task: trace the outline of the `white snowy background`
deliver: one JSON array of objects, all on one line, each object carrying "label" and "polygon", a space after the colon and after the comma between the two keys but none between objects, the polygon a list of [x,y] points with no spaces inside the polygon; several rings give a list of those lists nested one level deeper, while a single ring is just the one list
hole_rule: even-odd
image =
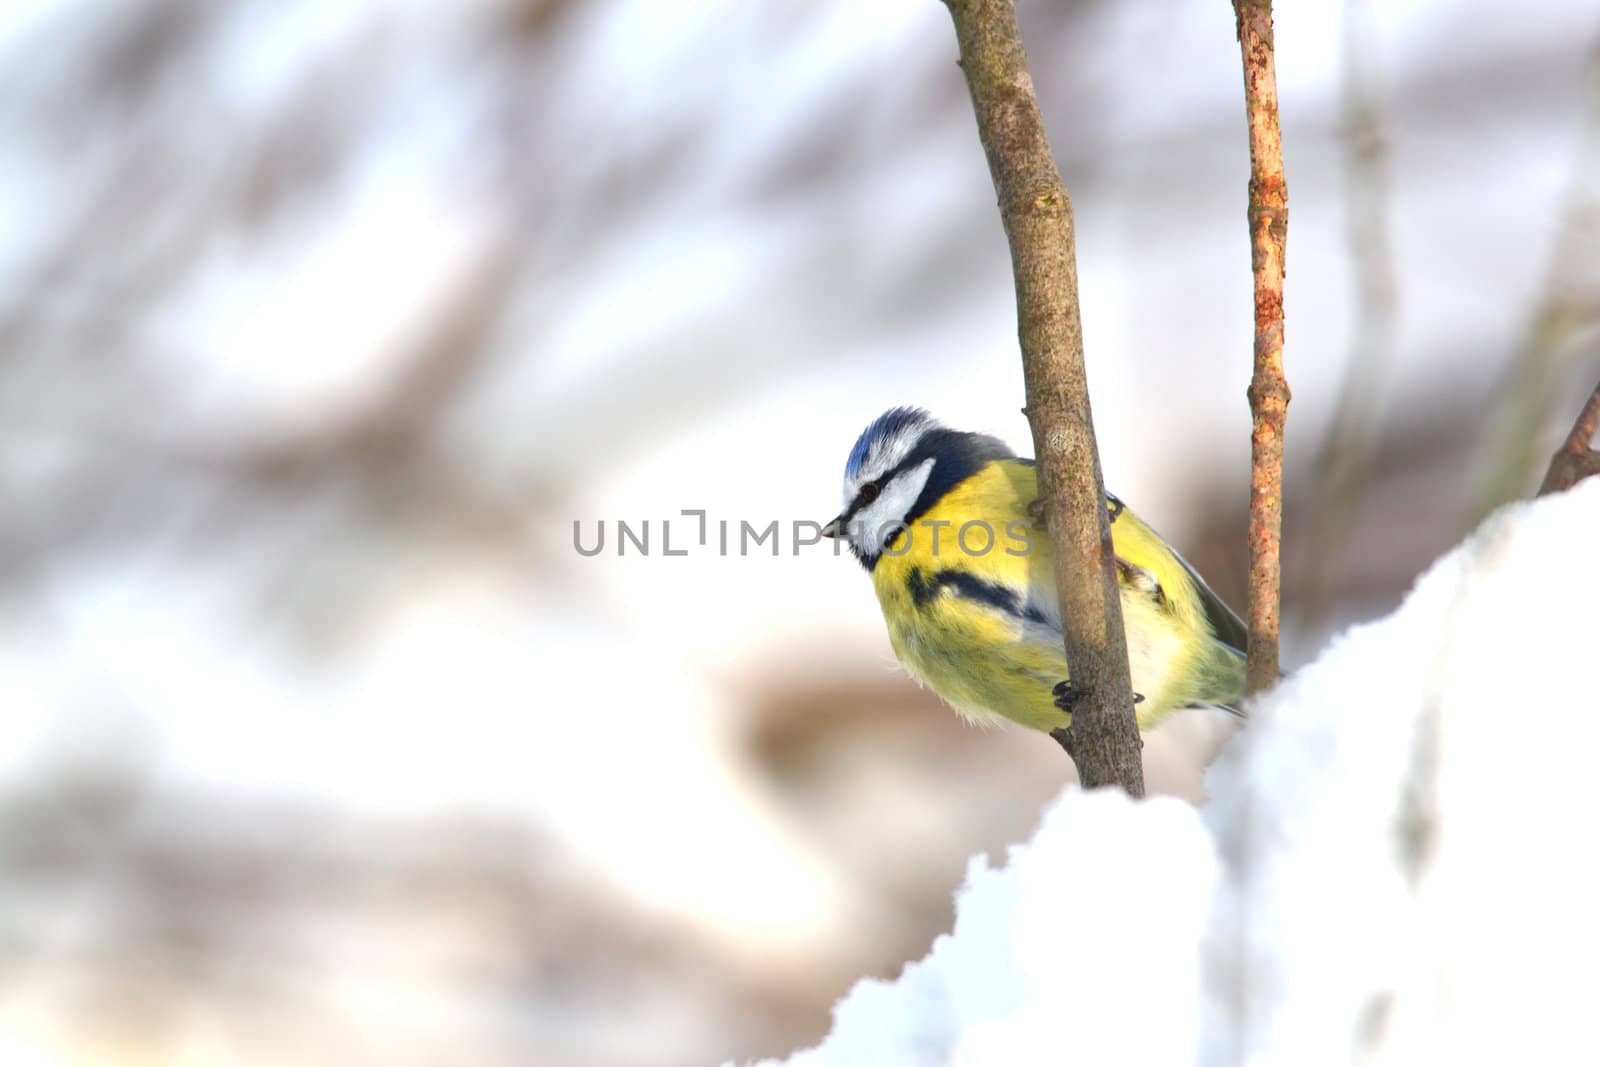
[{"label": "white snowy background", "polygon": [[[1283,754],[1302,733],[1263,726],[1203,780],[1227,724],[1188,715],[1148,739],[1148,777],[1157,790],[1213,806],[1068,797],[1039,822],[1072,773],[1055,745],[1017,730],[969,731],[896,669],[865,577],[822,545],[792,551],[791,523],[832,516],[844,454],[866,420],[900,402],[1025,445],[1008,260],[944,9],[935,0],[658,4],[621,0],[138,0],[36,0],[0,6],[0,710],[0,1064],[677,1065],[776,1057],[823,1040],[833,1004],[863,976],[891,978],[950,927],[963,873],[1040,834],[1008,873],[976,875],[962,922],[1003,932],[1030,866],[1058,871],[1061,853],[1149,839],[1143,862],[1233,891],[1228,811],[1307,799],[1287,845],[1363,841],[1379,809],[1323,807]],[[1599,372],[1595,46],[1600,16],[1579,4],[1281,3],[1278,51],[1290,189],[1287,661],[1300,668],[1347,624],[1382,617],[1494,500],[1524,493]],[[1237,602],[1242,587],[1250,311],[1241,79],[1227,4],[1023,0],[1022,30],[1077,214],[1088,357],[1106,479]],[[1175,1014],[1140,1035],[1188,1050],[1196,1026],[1291,1050],[1295,1004],[1272,1005],[1279,905],[1315,910],[1331,949],[1359,950],[1395,909],[1319,874],[1227,943],[1261,944],[1249,1030],[1209,1029],[1223,1008],[1179,995],[1191,969],[1139,975]],[[1391,759],[1413,742],[1403,681],[1299,674],[1281,699],[1319,709],[1314,684],[1403,710],[1356,716]],[[685,508],[783,530],[779,555],[664,557],[662,520],[686,544]],[[1353,496],[1320,493],[1316,462],[1345,391],[1358,398],[1371,458]],[[1009,987],[952,994],[998,1019],[1065,975],[1058,936],[1040,934]],[[1139,943],[1198,936],[1211,896],[1139,883],[1151,901]],[[945,1035],[966,1056],[998,1056],[1042,1020]],[[1134,893],[1116,869],[1077,873],[1062,908]],[[973,983],[1012,966],[1004,939],[973,945]],[[617,556],[616,520],[652,525],[652,553]],[[1414,997],[1371,1012],[1400,1033],[1427,1006]],[[1546,572],[1562,591],[1593,573],[1571,552]],[[1558,863],[1565,845],[1529,832],[1514,843]],[[594,559],[573,550],[604,519],[612,539]],[[1279,855],[1263,853],[1250,899],[1274,886]],[[1476,951],[1448,925],[1422,926],[1453,952]],[[1508,752],[1492,781],[1549,758]],[[881,1040],[926,1033],[909,1009]],[[1552,592],[1544,614],[1589,606]],[[1529,865],[1496,882],[1510,901]],[[1467,621],[1453,649],[1488,639]],[[1371,924],[1337,925],[1358,902]]]}]

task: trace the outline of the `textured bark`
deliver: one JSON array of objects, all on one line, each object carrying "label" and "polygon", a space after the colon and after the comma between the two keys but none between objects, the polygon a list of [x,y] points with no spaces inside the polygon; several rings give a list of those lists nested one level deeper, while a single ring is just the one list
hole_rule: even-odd
[{"label": "textured bark", "polygon": [[1132,701],[1127,650],[1084,365],[1071,204],[1047,140],[1018,31],[1013,0],[948,0],[980,135],[994,182],[1013,263],[1029,422],[1034,441],[1043,512],[1054,546],[1066,654],[1073,687],[1086,692],[1075,702],[1070,729],[1054,732],[1073,759],[1084,787],[1119,784],[1135,797],[1143,794],[1141,747]]},{"label": "textured bark", "polygon": [[1283,286],[1288,208],[1281,149],[1270,0],[1233,0],[1243,65],[1251,162],[1248,211],[1254,281],[1254,370],[1248,394],[1252,415],[1252,469],[1249,529],[1249,561],[1247,688],[1252,693],[1275,685],[1279,671],[1280,545],[1282,518],[1282,468],[1284,429],[1290,394],[1283,370]]},{"label": "textured bark", "polygon": [[1544,495],[1566,490],[1585,478],[1600,473],[1600,452],[1590,447],[1600,425],[1600,384],[1597,384],[1564,443],[1554,454],[1537,495]]}]

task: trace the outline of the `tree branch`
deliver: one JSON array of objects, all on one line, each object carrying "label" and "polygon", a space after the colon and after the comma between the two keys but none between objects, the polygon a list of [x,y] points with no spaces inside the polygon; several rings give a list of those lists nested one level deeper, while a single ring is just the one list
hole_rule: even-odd
[{"label": "tree branch", "polygon": [[1252,469],[1249,532],[1250,575],[1248,601],[1247,689],[1252,693],[1272,686],[1278,678],[1283,436],[1290,394],[1283,370],[1283,286],[1288,208],[1281,149],[1275,69],[1271,0],[1234,0],[1237,32],[1243,62],[1251,163],[1248,212],[1254,281],[1254,371],[1248,393],[1252,414]]},{"label": "tree branch", "polygon": [[1035,446],[1041,503],[1054,548],[1066,655],[1073,687],[1084,693],[1075,703],[1069,730],[1052,732],[1072,756],[1085,788],[1118,783],[1133,796],[1143,796],[1141,747],[1132,700],[1127,650],[1099,458],[1095,442],[1084,363],[1071,204],[1047,140],[1018,30],[1013,0],[948,0],[979,131],[997,192],[1013,263],[1029,420]]},{"label": "tree branch", "polygon": [[1597,384],[1563,444],[1554,454],[1537,495],[1541,496],[1566,490],[1584,478],[1600,473],[1600,452],[1590,447],[1600,424],[1600,384]]}]

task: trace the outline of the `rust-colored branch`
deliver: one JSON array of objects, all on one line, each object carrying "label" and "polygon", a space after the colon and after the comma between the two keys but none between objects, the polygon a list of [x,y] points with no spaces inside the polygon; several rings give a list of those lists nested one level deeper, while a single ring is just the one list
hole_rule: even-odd
[{"label": "rust-colored branch", "polygon": [[1103,485],[1088,396],[1076,276],[1074,226],[1070,201],[1047,140],[1018,30],[1013,0],[946,0],[954,23],[960,54],[1012,255],[1029,419],[1036,451],[1041,502],[1056,556],[1056,575],[1066,654],[1073,686],[1085,693],[1075,704],[1070,729],[1053,733],[1073,758],[1084,787],[1119,784],[1135,797],[1143,795],[1142,763]]},{"label": "rust-colored branch", "polygon": [[1583,479],[1600,473],[1600,452],[1590,446],[1600,426],[1600,384],[1597,384],[1562,446],[1554,453],[1537,495],[1544,495],[1564,491]]},{"label": "rust-colored branch", "polygon": [[1290,392],[1283,372],[1283,286],[1288,209],[1281,149],[1270,0],[1233,0],[1243,64],[1251,163],[1248,212],[1254,281],[1254,370],[1248,393],[1252,414],[1252,468],[1249,528],[1249,562],[1247,686],[1251,693],[1272,686],[1278,678],[1283,437]]}]

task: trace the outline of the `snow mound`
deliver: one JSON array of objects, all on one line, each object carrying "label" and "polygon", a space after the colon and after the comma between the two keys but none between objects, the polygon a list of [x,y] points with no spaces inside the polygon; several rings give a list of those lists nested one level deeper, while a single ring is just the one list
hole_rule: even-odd
[{"label": "snow mound", "polygon": [[1013,849],[1001,870],[974,859],[959,897],[955,927],[895,981],[862,980],[836,1007],[833,1031],[820,1045],[783,1061],[792,1067],[1017,1064],[1067,1062],[1159,1065],[1590,1061],[1600,1052],[1586,1019],[1600,947],[1600,862],[1593,857],[1590,781],[1600,743],[1600,479],[1565,494],[1505,508],[1427,572],[1393,616],[1345,632],[1312,664],[1252,705],[1252,721],[1209,773],[1210,803],[1200,812],[1169,798],[1135,803],[1114,792],[1067,791],[1052,805],[1033,841]]}]

